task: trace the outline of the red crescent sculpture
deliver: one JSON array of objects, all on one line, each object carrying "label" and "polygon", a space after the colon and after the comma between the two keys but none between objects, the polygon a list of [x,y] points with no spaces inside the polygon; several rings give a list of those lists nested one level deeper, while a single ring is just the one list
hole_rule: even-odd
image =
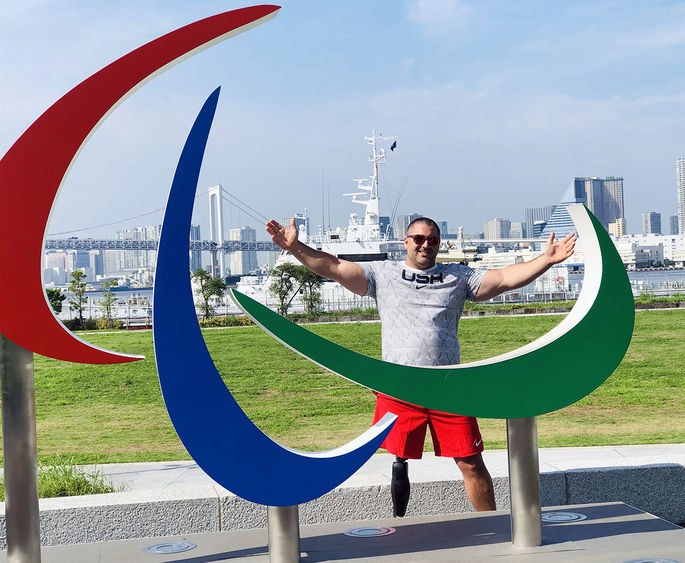
[{"label": "red crescent sculpture", "polygon": [[[71,164],[89,136],[114,108],[139,86],[184,59],[210,46],[262,23],[276,15],[279,6],[263,5],[226,12],[192,23],[154,40],[122,57],[91,76],[66,94],[39,117],[14,144],[0,162],[0,333],[24,348],[52,358],[76,362],[102,364],[127,362],[142,359],[142,356],[126,355],[98,348],[78,338],[68,331],[51,310],[42,284],[42,261],[43,241],[48,218],[58,190]],[[21,241],[17,242],[17,233],[21,233]],[[23,289],[17,294],[17,284]]]}]

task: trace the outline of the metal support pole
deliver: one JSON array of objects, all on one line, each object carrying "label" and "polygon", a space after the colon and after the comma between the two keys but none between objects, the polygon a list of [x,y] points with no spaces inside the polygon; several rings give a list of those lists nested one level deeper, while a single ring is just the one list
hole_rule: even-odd
[{"label": "metal support pole", "polygon": [[2,419],[4,460],[6,531],[9,563],[41,563],[40,543],[40,527],[37,476],[37,454],[33,360],[33,353],[15,344],[4,336],[0,336],[0,378],[2,389]]},{"label": "metal support pole", "polygon": [[277,506],[267,506],[268,535],[269,559],[270,563],[300,563],[300,543],[299,522],[298,505],[281,507]]},{"label": "metal support pole", "polygon": [[541,505],[537,426],[536,417],[507,419],[508,460],[511,507],[511,532],[513,545],[523,547],[540,546],[542,542]]}]

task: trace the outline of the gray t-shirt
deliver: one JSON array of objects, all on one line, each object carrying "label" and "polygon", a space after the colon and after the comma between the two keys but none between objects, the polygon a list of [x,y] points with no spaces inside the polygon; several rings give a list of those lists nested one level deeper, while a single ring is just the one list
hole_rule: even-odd
[{"label": "gray t-shirt", "polygon": [[460,350],[457,336],[458,326],[465,300],[474,300],[486,270],[475,270],[469,267],[453,263],[443,264],[439,263],[427,270],[416,270],[402,262],[388,261],[360,263],[368,283],[367,296],[375,297],[382,325],[382,360],[405,365],[436,366],[459,364]]}]

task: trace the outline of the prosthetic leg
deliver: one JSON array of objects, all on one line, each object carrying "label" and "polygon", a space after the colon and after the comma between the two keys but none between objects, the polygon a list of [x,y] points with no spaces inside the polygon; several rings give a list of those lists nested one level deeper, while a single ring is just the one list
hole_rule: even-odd
[{"label": "prosthetic leg", "polygon": [[410,492],[410,484],[408,476],[408,464],[406,459],[396,456],[396,460],[393,464],[392,470],[391,489],[391,494],[393,506],[393,517],[404,517],[409,500]]}]

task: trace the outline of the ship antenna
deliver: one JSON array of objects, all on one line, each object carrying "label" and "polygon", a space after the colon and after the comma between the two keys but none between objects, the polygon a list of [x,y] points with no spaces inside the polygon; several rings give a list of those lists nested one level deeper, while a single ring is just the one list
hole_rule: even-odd
[{"label": "ship antenna", "polygon": [[370,195],[371,199],[379,199],[379,193],[378,184],[379,180],[379,172],[378,165],[386,162],[386,154],[384,149],[377,147],[378,142],[385,141],[395,141],[398,137],[386,137],[381,135],[376,135],[375,126],[372,130],[372,136],[363,138],[372,146],[372,155],[369,159],[373,166],[371,187],[372,189]]},{"label": "ship antenna", "polygon": [[[377,147],[379,141],[394,141],[397,137],[385,137],[377,134],[374,127],[371,136],[363,138],[371,145],[371,155],[368,160],[372,163],[372,176],[369,178],[352,180],[357,183],[357,191],[352,193],[346,193],[342,195],[352,197],[352,202],[360,204],[366,207],[362,224],[354,229],[354,233],[348,229],[348,237],[370,240],[379,235],[379,201],[378,178],[379,164],[384,163],[386,159],[385,149]],[[367,199],[358,199],[363,196]]]}]

